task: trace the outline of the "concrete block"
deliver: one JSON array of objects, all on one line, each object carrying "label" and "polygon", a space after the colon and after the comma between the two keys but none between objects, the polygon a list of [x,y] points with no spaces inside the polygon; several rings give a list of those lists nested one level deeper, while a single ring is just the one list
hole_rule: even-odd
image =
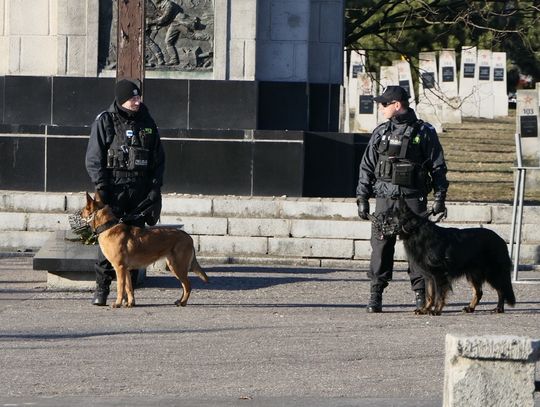
[{"label": "concrete block", "polygon": [[309,78],[309,69],[311,68],[309,65],[309,43],[305,42],[295,43],[294,46],[294,67],[293,65],[294,79],[296,81],[307,81]]},{"label": "concrete block", "polygon": [[236,0],[230,3],[230,24],[231,28],[230,37],[231,40],[240,39],[250,39],[254,40],[256,38],[257,12],[257,4],[251,0]]},{"label": "concrete block", "polygon": [[164,224],[183,224],[183,228],[188,234],[203,235],[227,235],[227,218],[199,217],[189,217],[183,216],[163,215],[160,220]]},{"label": "concrete block", "polygon": [[300,200],[296,201],[288,200],[281,202],[281,216],[288,218],[316,218],[345,219],[358,219],[357,207],[354,199],[339,201],[318,200],[306,201]]},{"label": "concrete block", "polygon": [[289,81],[294,79],[294,68],[293,64],[294,58],[294,43],[288,42],[258,41],[257,74],[257,78],[260,80],[278,80]]},{"label": "concrete block", "polygon": [[84,76],[85,72],[86,62],[86,47],[87,41],[86,37],[80,36],[76,36],[72,35],[72,36],[67,37],[67,70],[66,74],[73,76]]},{"label": "concrete block", "polygon": [[68,218],[69,215],[64,213],[28,213],[27,216],[27,230],[34,231],[47,231],[66,230],[70,229]]},{"label": "concrete block", "polygon": [[[21,0],[11,0],[9,8],[9,34],[11,35],[46,36],[50,34],[49,29],[49,21],[50,17],[49,8],[49,1]],[[40,53],[44,62],[45,60],[44,55],[51,55],[46,53]]]},{"label": "concrete block", "polygon": [[459,222],[461,223],[466,222],[487,223],[491,223],[492,221],[491,207],[487,205],[461,204],[447,204],[448,214],[448,218],[444,221],[451,222]]},{"label": "concrete block", "polygon": [[37,212],[63,212],[65,205],[65,194],[43,193],[35,192],[13,193],[13,191],[2,191],[0,194],[0,210],[6,211]]},{"label": "concrete block", "polygon": [[87,17],[86,12],[87,8],[86,6],[87,0],[57,0],[58,6],[58,18],[57,35],[77,35],[82,36],[86,34],[86,27]]},{"label": "concrete block", "polygon": [[[10,55],[10,41],[8,37],[2,36],[4,37],[0,37],[0,54],[6,56]],[[11,55],[10,58],[2,58],[0,61],[0,75],[7,75],[9,72],[9,60],[11,59]],[[2,14],[0,10],[0,18]],[[0,27],[2,25],[1,21],[0,23]]]},{"label": "concrete block", "polygon": [[[513,207],[512,205],[508,205],[504,206],[493,206],[493,223],[506,223],[511,224],[512,219]],[[523,224],[540,224],[540,206],[524,206],[523,211]]]},{"label": "concrete block", "polygon": [[310,0],[280,1],[273,0],[271,4],[271,39],[275,41],[309,41],[310,14]]},{"label": "concrete block", "polygon": [[[86,204],[86,198],[85,193],[66,193],[65,196],[65,208],[66,212],[70,214],[82,209]],[[94,192],[90,191],[92,196]]]},{"label": "concrete block", "polygon": [[27,75],[35,75],[44,76],[55,75],[57,71],[57,63],[56,58],[44,58],[45,55],[57,55],[57,39],[53,36],[23,36],[21,40],[20,71]]},{"label": "concrete block", "polygon": [[228,227],[228,234],[235,236],[258,236],[285,237],[289,236],[291,227],[290,225],[291,221],[286,219],[259,219],[229,218]]},{"label": "concrete block", "polygon": [[26,214],[22,213],[12,212],[2,212],[0,215],[0,229],[3,231],[21,231],[26,230],[27,226],[27,219]]},{"label": "concrete block", "polygon": [[49,231],[7,231],[0,234],[0,247],[6,250],[22,251],[29,250],[35,250],[41,247],[55,232]]},{"label": "concrete block", "polygon": [[246,198],[240,197],[231,199],[223,198],[215,198],[213,201],[213,210],[214,216],[240,217],[245,218],[249,217],[264,218],[270,218],[279,217],[279,201],[272,199]]},{"label": "concrete block", "polygon": [[291,236],[297,238],[309,237],[318,238],[338,238],[361,239],[369,239],[371,234],[371,222],[351,221],[315,220],[309,220],[295,219],[291,221]]},{"label": "concrete block", "polygon": [[[326,43],[333,43],[341,47],[342,39],[342,28],[344,23],[343,2],[341,1],[327,1],[318,3],[320,6],[318,12],[317,20],[319,23],[319,36],[311,38],[312,41],[318,41]],[[311,19],[314,20],[313,12],[314,10],[312,6],[312,14]]]},{"label": "concrete block", "polygon": [[268,254],[273,255],[295,257],[315,257],[338,258],[352,258],[353,254],[353,241],[342,239],[309,239],[287,238],[269,238],[268,245]]},{"label": "concrete block", "polygon": [[175,196],[176,195],[163,195],[162,206],[162,214],[181,214],[187,216],[212,216],[212,199],[209,197],[203,198]]},{"label": "concrete block", "polygon": [[352,269],[360,271],[367,271],[369,268],[369,261],[365,260],[336,259],[321,259],[321,267],[327,269],[343,269],[348,270]]},{"label": "concrete block", "polygon": [[263,237],[257,237],[205,236],[200,236],[200,241],[199,248],[202,255],[217,254],[225,254],[231,256],[237,254],[250,254],[265,255],[268,251],[268,239]]},{"label": "concrete block", "polygon": [[540,341],[524,337],[491,335],[466,337],[447,334],[446,341],[444,392],[443,407],[470,406],[486,406],[501,407],[514,406],[519,407],[534,406],[535,374],[535,364],[540,358]]}]

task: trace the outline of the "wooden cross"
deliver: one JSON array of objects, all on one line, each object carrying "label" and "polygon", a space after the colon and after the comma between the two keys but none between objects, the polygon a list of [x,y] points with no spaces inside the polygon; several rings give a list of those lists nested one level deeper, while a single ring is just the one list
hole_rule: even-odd
[{"label": "wooden cross", "polygon": [[117,38],[117,64],[116,81],[126,78],[139,80],[142,88],[144,77],[144,69],[145,63],[144,59],[145,33],[145,0],[117,0],[118,5]]}]

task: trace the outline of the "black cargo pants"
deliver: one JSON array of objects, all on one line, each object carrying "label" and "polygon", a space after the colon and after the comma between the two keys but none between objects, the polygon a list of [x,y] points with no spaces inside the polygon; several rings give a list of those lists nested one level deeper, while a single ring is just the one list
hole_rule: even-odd
[{"label": "black cargo pants", "polygon": [[[390,280],[392,280],[396,237],[382,238],[372,226],[371,233],[371,244],[372,250],[369,270],[367,274],[371,282],[371,287],[385,288]],[[427,216],[427,197],[421,197],[419,198],[406,198],[405,202],[413,212],[421,216]],[[413,265],[409,264],[408,272],[411,284],[413,290],[425,289],[425,282],[423,277],[419,270]],[[381,198],[376,198],[375,216],[386,212],[389,208],[399,207],[399,199]]]}]

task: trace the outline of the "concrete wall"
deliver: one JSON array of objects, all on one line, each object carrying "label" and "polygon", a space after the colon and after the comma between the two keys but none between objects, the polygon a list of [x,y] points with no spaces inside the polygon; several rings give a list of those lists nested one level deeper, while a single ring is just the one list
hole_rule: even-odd
[{"label": "concrete wall", "polygon": [[[213,196],[166,194],[164,198],[161,222],[165,224],[183,224],[186,231],[192,235],[201,264],[216,263],[231,263],[285,265],[300,265],[314,267],[336,267],[365,269],[371,250],[369,241],[371,222],[358,220],[355,199],[318,198],[256,197]],[[85,202],[84,193],[31,193],[0,190],[0,250],[13,250],[38,249],[51,237],[54,231],[69,229],[68,215],[82,208]],[[484,227],[495,230],[508,242],[510,235],[512,206],[500,204],[489,205],[482,204],[448,203],[448,219],[440,226],[465,227]],[[540,264],[538,224],[540,220],[540,207],[530,206],[524,210],[523,241],[521,248],[521,264]],[[406,259],[403,247],[399,241],[395,259],[401,261]]]},{"label": "concrete wall", "polygon": [[97,76],[98,10],[98,0],[0,0],[0,49],[3,56],[0,68],[0,75],[44,75]]},{"label": "concrete wall", "polygon": [[[213,79],[250,80],[340,84],[342,80],[342,65],[344,0],[215,0],[215,23],[214,66]],[[53,76],[60,75],[94,77],[98,75],[97,68],[99,9],[99,0],[0,0],[0,51],[4,57],[0,62],[0,75],[20,75]]]}]

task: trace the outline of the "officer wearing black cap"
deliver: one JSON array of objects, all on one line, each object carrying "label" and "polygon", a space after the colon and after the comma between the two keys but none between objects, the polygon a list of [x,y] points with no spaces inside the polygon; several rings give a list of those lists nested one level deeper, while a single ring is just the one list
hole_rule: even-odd
[{"label": "officer wearing black cap", "polygon": [[[133,80],[123,79],[117,82],[115,89],[115,99],[108,109],[97,116],[92,126],[86,153],[86,170],[105,204],[110,205],[118,218],[133,214],[144,200],[150,204],[145,217],[132,222],[135,226],[154,225],[159,218],[161,207],[161,188],[163,181],[165,158],[157,127],[146,106],[142,103],[140,86]],[[99,250],[98,261],[95,266],[96,278],[96,289],[92,304],[100,306],[106,305],[110,284],[115,274],[111,265]]]},{"label": "officer wearing black cap", "polygon": [[[375,215],[381,214],[399,204],[399,198],[403,197],[408,206],[416,213],[422,216],[427,216],[427,197],[430,191],[434,190],[434,201],[431,209],[433,214],[445,212],[445,201],[448,184],[446,176],[447,169],[442,148],[434,127],[418,119],[413,109],[409,107],[407,90],[399,86],[388,86],[382,95],[373,98],[379,105],[380,113],[388,120],[375,128],[361,160],[357,190],[358,213],[361,219],[367,220],[370,211],[368,198],[376,197]],[[396,238],[381,238],[372,227],[371,243],[372,251],[368,276],[371,281],[369,302],[367,306],[367,312],[382,312],[382,294],[392,277],[393,269],[393,260]],[[414,265],[410,264],[408,271],[415,297],[417,309],[425,304],[425,283],[421,273]]]}]

